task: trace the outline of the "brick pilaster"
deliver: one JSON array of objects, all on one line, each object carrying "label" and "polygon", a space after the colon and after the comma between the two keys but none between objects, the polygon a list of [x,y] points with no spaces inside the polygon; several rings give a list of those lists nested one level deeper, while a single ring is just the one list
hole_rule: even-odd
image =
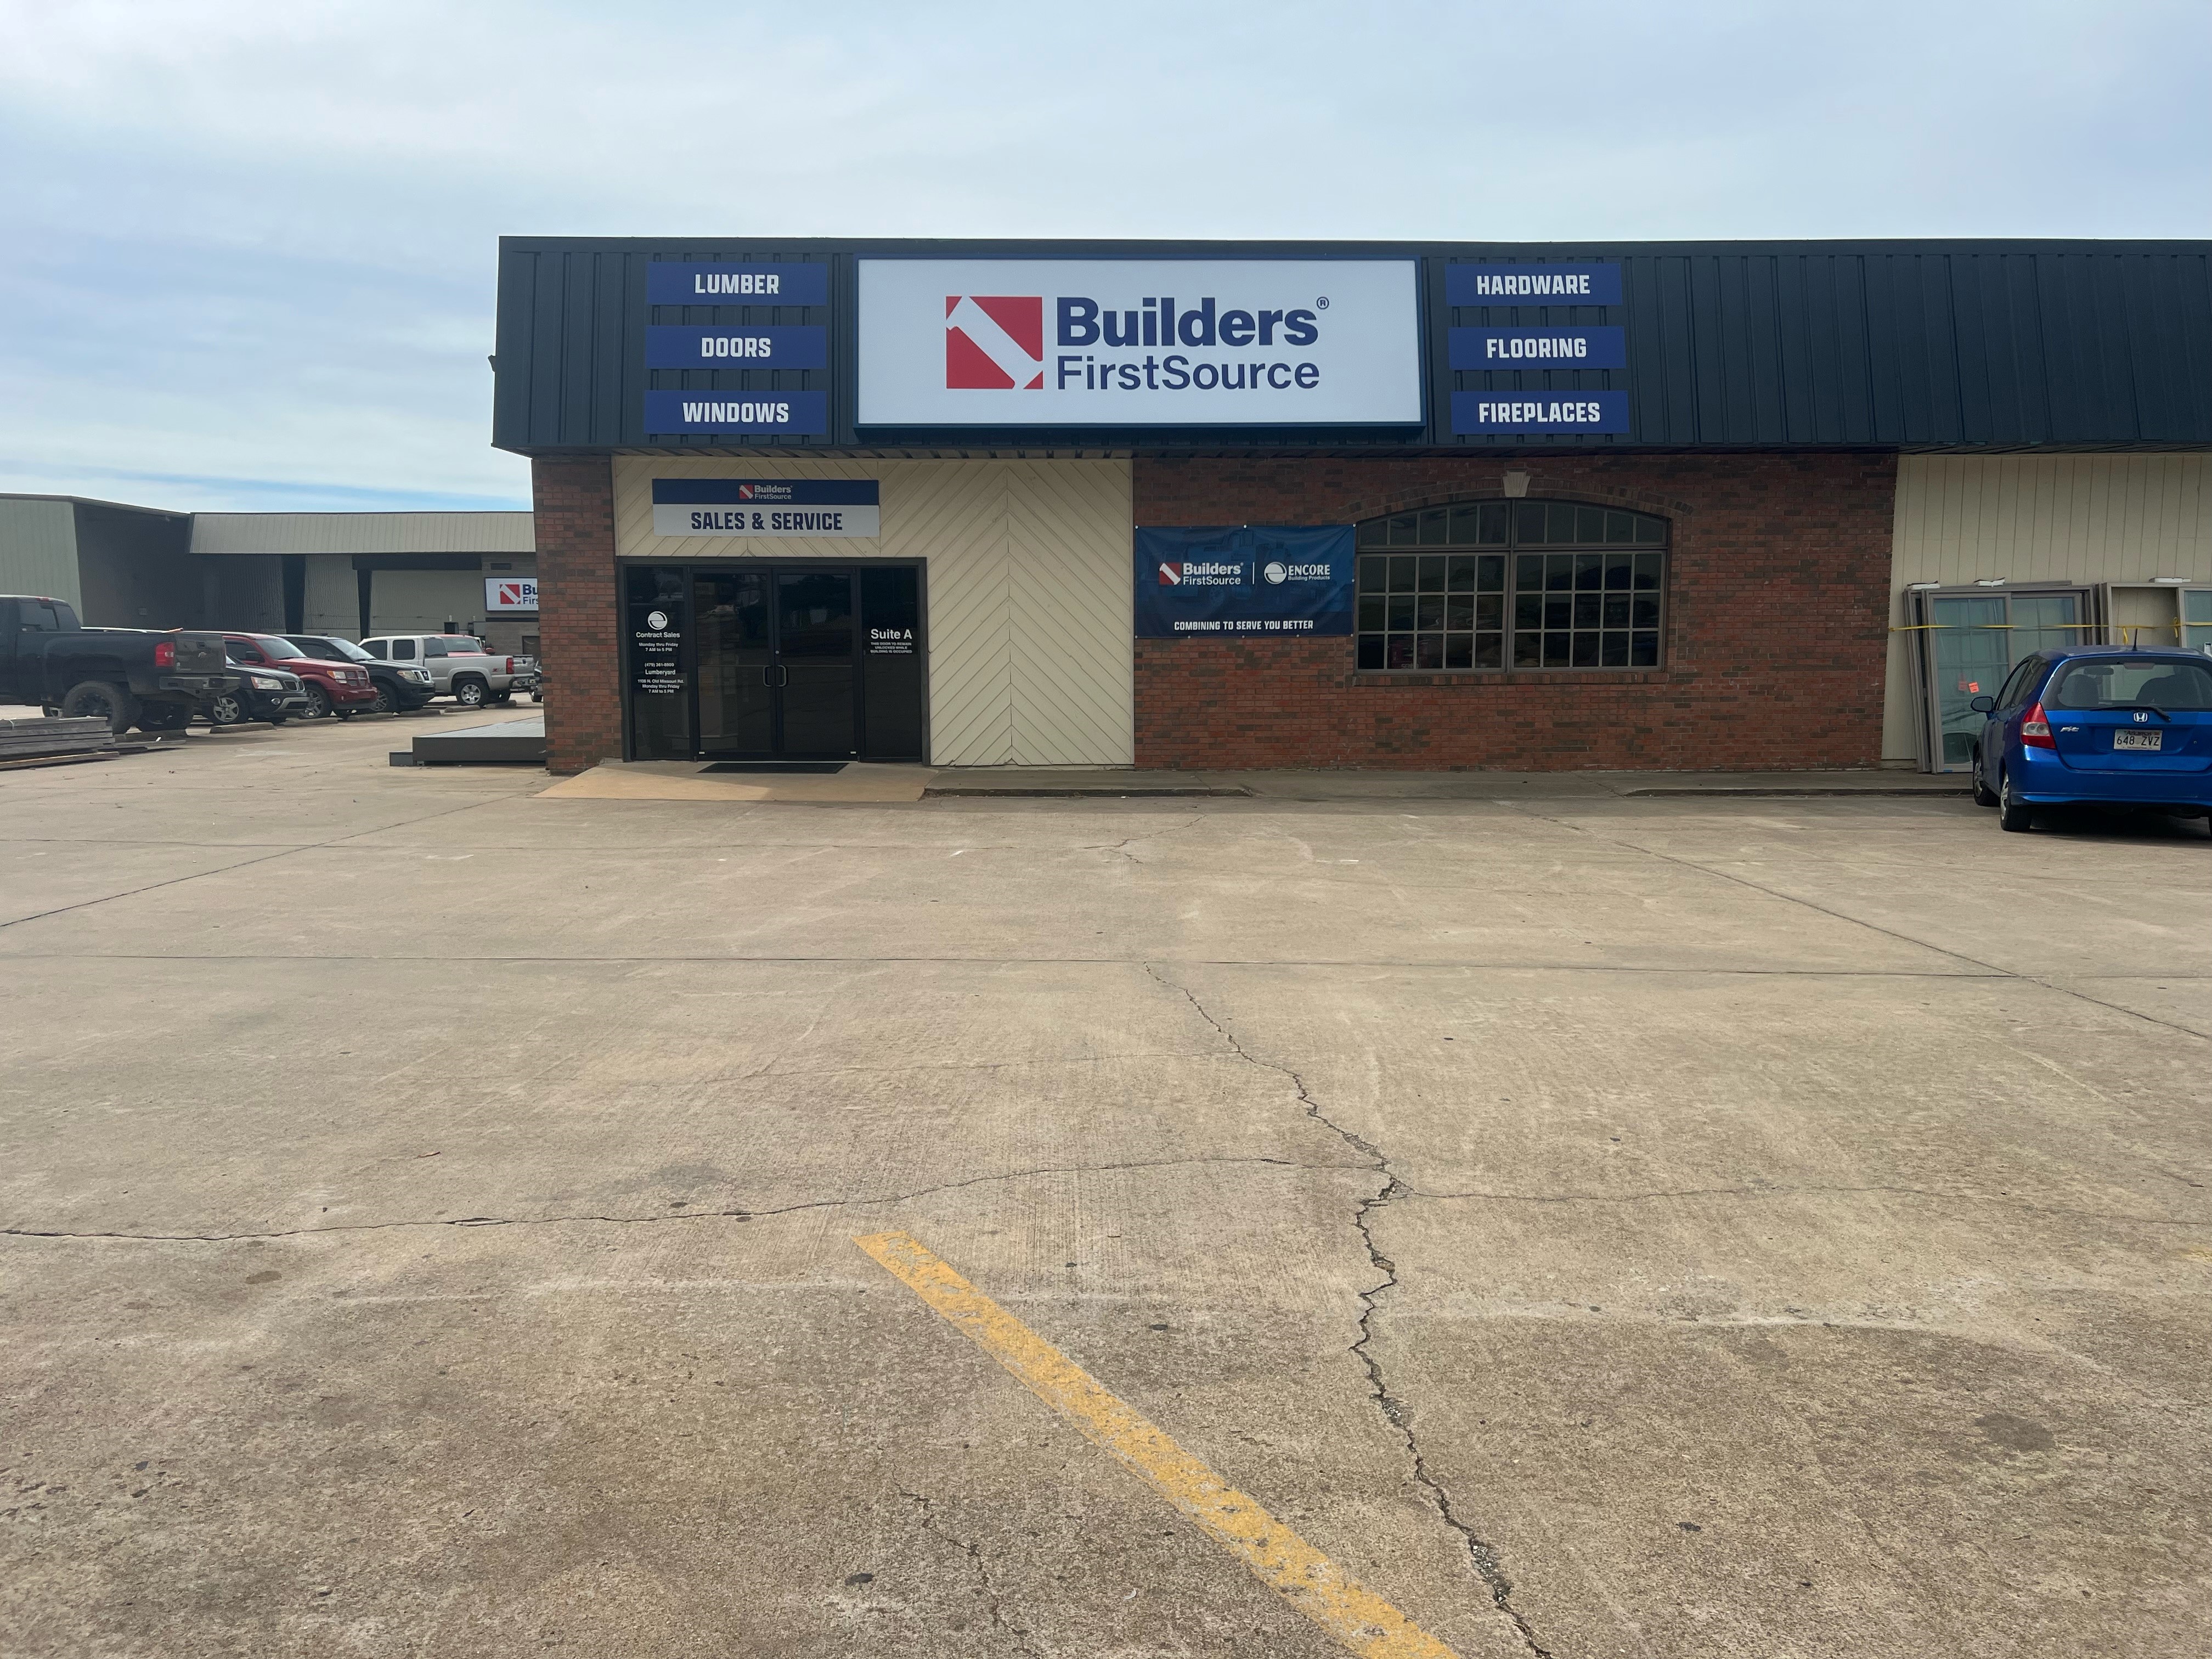
[{"label": "brick pilaster", "polygon": [[618,598],[616,577],[612,466],[610,456],[533,459],[532,469],[541,654],[547,678],[545,709],[549,769],[557,774],[573,774],[622,754]]}]

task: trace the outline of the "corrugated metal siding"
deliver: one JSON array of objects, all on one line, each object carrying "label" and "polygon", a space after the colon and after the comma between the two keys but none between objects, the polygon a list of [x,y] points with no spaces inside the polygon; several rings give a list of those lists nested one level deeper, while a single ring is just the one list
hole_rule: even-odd
[{"label": "corrugated metal siding", "polygon": [[[1893,556],[1893,623],[1906,622],[1903,590],[1912,582],[1962,584],[1985,578],[2082,583],[2143,582],[2165,575],[2212,582],[2212,456],[2199,454],[2033,456],[1907,455],[1899,457]],[[1900,760],[1916,756],[1909,635],[1893,633],[1887,687],[1883,754]]]},{"label": "corrugated metal siding", "polygon": [[[748,441],[744,448],[909,449],[945,443],[947,434],[859,432],[853,426],[854,261],[859,257],[1419,257],[1424,263],[1431,418],[1427,428],[1378,430],[1011,430],[951,434],[964,453],[1015,450],[1334,449],[1617,447],[2175,446],[2212,444],[2212,258],[2204,242],[1930,242],[1749,244],[1236,244],[825,241],[781,247],[617,240],[502,240],[494,442],[523,453],[647,447],[641,397],[648,384],[727,390],[828,389],[832,427],[827,438]],[[829,371],[646,371],[642,330],[659,320],[829,323],[832,367]],[[833,303],[828,307],[647,307],[643,270],[654,258],[828,261]],[[1635,429],[1625,436],[1458,438],[1448,430],[1451,389],[1594,389],[1626,387]],[[1628,332],[1626,370],[1454,373],[1445,359],[1445,329],[1487,322],[1504,325],[1622,324]],[[1443,267],[1473,259],[1620,262],[1624,303],[1617,307],[1446,307]],[[704,434],[653,447],[712,453],[738,447],[726,437]]]},{"label": "corrugated metal siding", "polygon": [[480,553],[534,553],[533,515],[528,512],[381,512],[378,513],[205,513],[193,514],[191,551],[202,555]]},{"label": "corrugated metal siding", "polygon": [[[918,559],[926,564],[932,761],[939,765],[1058,764],[1121,765],[1133,763],[1133,664],[1131,585],[1131,467],[1123,461],[851,461],[781,459],[766,462],[617,457],[615,475],[617,555],[626,558]],[[659,538],[653,533],[650,487],[653,477],[871,477],[881,481],[884,535],[875,541]]]},{"label": "corrugated metal siding", "polygon": [[0,592],[62,599],[81,611],[82,605],[73,504],[68,501],[0,499]]}]

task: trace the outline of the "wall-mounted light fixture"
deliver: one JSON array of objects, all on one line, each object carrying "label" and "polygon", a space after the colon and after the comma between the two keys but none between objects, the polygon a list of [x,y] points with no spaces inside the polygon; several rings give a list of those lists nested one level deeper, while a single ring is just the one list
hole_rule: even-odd
[{"label": "wall-mounted light fixture", "polygon": [[2158,576],[2151,579],[2155,585],[2185,586],[2191,582],[2191,578],[2182,576]]},{"label": "wall-mounted light fixture", "polygon": [[1909,583],[1905,585],[1908,591],[1927,591],[1937,589],[1942,585],[1939,582],[1934,581],[1920,581]]},{"label": "wall-mounted light fixture", "polygon": [[1522,498],[1527,495],[1531,477],[1526,471],[1510,471],[1504,474],[1504,489],[1505,495],[1510,498]]},{"label": "wall-mounted light fixture", "polygon": [[1981,587],[1994,587],[2005,586],[2008,579],[2000,578],[1992,579],[1975,579],[1973,585]]}]

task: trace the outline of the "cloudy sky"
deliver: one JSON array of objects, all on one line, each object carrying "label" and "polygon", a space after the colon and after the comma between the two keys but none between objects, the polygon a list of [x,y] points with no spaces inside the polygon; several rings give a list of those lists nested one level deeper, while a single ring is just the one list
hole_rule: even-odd
[{"label": "cloudy sky", "polygon": [[69,492],[180,508],[526,505],[526,464],[488,447],[495,238],[501,234],[1547,238],[2207,235],[2212,197],[2212,4],[2183,3],[1215,3],[1041,5],[538,3],[0,1],[0,490]]}]

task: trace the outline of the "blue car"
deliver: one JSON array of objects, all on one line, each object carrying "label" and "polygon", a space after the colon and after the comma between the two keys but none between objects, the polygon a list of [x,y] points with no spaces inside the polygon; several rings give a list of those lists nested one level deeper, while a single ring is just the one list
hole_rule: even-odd
[{"label": "blue car", "polygon": [[2038,653],[2018,662],[1996,695],[1975,697],[1969,707],[1987,717],[1972,756],[1975,800],[1998,808],[2000,826],[2008,832],[2029,830],[2035,808],[2087,805],[2118,806],[2212,818],[2212,656],[2172,648],[2081,646]]}]

